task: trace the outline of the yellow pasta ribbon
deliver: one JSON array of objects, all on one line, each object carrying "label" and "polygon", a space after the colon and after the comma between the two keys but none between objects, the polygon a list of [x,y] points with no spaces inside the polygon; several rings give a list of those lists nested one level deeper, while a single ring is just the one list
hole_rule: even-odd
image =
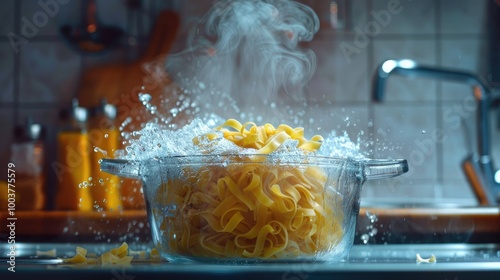
[{"label": "yellow pasta ribbon", "polygon": [[[298,140],[298,147],[305,152],[311,152],[319,149],[324,139],[319,135],[315,135],[309,140],[304,137],[304,129],[301,127],[293,128],[287,125],[281,124],[276,128],[270,124],[266,124],[259,126],[252,122],[248,122],[243,124],[234,119],[228,119],[225,123],[214,129],[222,132],[224,138],[243,148],[249,148],[256,149],[258,154],[269,154],[277,150],[287,139]],[[200,145],[202,138],[211,141],[217,140],[217,133],[209,133],[202,136],[195,137],[192,142],[196,145]]]},{"label": "yellow pasta ribbon", "polygon": [[[255,162],[256,156],[250,155],[240,160],[245,164],[238,164],[238,160],[229,166],[208,165],[197,168],[184,168],[182,176],[168,180],[159,187],[157,198],[160,203],[166,205],[176,205],[174,214],[166,216],[159,210],[153,210],[153,214],[160,223],[161,237],[166,245],[164,249],[174,254],[197,257],[283,259],[293,258],[299,256],[314,256],[319,253],[331,251],[340,241],[343,235],[343,216],[341,199],[335,192],[324,190],[329,180],[328,175],[322,168],[306,164],[288,165],[284,166]],[[286,141],[290,139],[298,142],[297,146],[306,153],[317,151],[324,140],[318,134],[309,139],[304,138],[304,128],[295,128],[282,124],[275,128],[271,123],[258,126],[252,122],[241,123],[233,119],[229,119],[212,133],[195,137],[192,142],[196,145],[216,145],[219,135],[241,147],[256,149],[256,154],[269,154],[277,150]]]}]

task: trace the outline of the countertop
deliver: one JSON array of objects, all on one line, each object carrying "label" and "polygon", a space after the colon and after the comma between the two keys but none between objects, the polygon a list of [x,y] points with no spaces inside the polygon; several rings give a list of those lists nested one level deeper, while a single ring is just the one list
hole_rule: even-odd
[{"label": "countertop", "polygon": [[[377,233],[369,239],[371,243],[389,244],[426,243],[493,243],[500,244],[500,207],[480,207],[436,208],[429,207],[417,208],[378,208],[362,207],[358,216],[355,243],[361,243],[360,237],[368,232],[373,228],[377,228]],[[129,210],[125,211],[98,212],[94,211],[89,212],[67,211],[16,211],[16,235],[18,239],[27,242],[87,242],[126,239],[137,238],[145,242],[150,241],[151,235],[145,210]],[[6,227],[1,227],[0,232],[0,242],[8,233]],[[9,218],[6,213],[0,213],[0,220],[5,221]],[[372,221],[373,216],[377,219]]]},{"label": "countertop", "polygon": [[[24,279],[28,278],[57,279],[62,278],[74,280],[79,279],[126,279],[130,280],[147,279],[298,279],[415,279],[423,280],[432,279],[455,279],[459,280],[470,279],[500,279],[500,246],[493,244],[470,245],[464,244],[432,244],[410,245],[354,245],[348,258],[341,262],[331,263],[276,263],[254,264],[204,264],[200,263],[180,264],[172,264],[164,261],[134,260],[131,266],[127,267],[76,266],[70,267],[60,264],[58,259],[34,259],[29,257],[36,248],[40,249],[57,248],[58,252],[74,251],[75,245],[65,244],[22,244],[21,249],[17,262],[15,273],[9,272],[5,266],[0,273],[0,278],[5,279]],[[416,263],[416,253],[425,258],[433,254],[437,257],[437,263]],[[96,246],[97,251],[116,244],[100,245],[85,245],[89,252],[93,250],[92,246]],[[144,243],[140,248],[148,247]],[[2,250],[7,249],[3,245]]]}]

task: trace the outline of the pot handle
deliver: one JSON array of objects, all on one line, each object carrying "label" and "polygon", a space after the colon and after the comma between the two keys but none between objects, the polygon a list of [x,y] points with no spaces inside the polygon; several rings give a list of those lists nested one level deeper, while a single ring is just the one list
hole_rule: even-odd
[{"label": "pot handle", "polygon": [[398,176],[405,173],[409,170],[407,160],[403,159],[398,159],[392,160],[386,159],[388,160],[369,160],[365,161],[364,176],[366,180],[379,179],[390,178]]},{"label": "pot handle", "polygon": [[101,171],[122,177],[132,178],[139,179],[139,164],[127,160],[117,159],[102,159],[100,166]]}]

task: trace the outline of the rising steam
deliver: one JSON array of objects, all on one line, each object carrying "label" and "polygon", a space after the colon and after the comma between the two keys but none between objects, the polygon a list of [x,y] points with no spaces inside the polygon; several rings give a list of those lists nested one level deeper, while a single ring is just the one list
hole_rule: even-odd
[{"label": "rising steam", "polygon": [[[310,41],[319,28],[319,20],[313,10],[306,6],[296,2],[285,0],[225,0],[217,2],[195,27],[188,39],[187,49],[179,53],[167,57],[166,69],[175,83],[205,103],[219,103],[228,95],[237,100],[239,105],[248,106],[258,106],[279,100],[287,99],[294,102],[304,102],[303,88],[314,72],[316,65],[315,54],[310,50],[301,49],[297,44],[301,41]],[[211,111],[219,109],[211,107]]]}]

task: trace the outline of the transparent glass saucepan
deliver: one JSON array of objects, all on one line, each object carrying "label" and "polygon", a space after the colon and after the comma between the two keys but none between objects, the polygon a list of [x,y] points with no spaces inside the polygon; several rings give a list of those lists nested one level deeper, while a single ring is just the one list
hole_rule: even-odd
[{"label": "transparent glass saucepan", "polygon": [[359,211],[361,187],[366,180],[395,177],[408,171],[407,160],[360,160],[313,156],[293,156],[285,158],[268,155],[201,155],[197,156],[174,156],[142,161],[131,161],[116,159],[104,159],[101,163],[101,170],[118,176],[142,179],[149,221],[155,245],[165,260],[173,262],[188,262],[195,261],[225,263],[312,261],[339,261],[347,255],[353,243],[356,221]]}]

